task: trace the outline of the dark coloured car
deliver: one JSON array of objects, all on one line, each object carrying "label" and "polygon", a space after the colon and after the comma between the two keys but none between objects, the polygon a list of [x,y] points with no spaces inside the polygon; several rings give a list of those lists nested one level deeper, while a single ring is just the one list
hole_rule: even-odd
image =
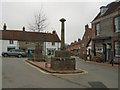
[{"label": "dark coloured car", "polygon": [[23,50],[19,49],[12,49],[7,52],[2,52],[2,56],[6,57],[9,56],[15,56],[20,58],[21,57],[25,57],[26,55],[26,54]]}]

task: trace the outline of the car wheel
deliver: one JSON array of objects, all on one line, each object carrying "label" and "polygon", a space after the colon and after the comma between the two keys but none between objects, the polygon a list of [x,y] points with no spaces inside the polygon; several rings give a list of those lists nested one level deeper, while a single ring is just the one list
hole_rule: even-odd
[{"label": "car wheel", "polygon": [[18,58],[21,58],[23,56],[20,54],[19,53]]},{"label": "car wheel", "polygon": [[5,57],[6,57],[9,55],[7,54],[2,55]]}]

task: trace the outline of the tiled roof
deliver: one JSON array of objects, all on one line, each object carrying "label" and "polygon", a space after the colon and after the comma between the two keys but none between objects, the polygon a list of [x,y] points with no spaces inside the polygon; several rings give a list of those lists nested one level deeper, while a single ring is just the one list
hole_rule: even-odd
[{"label": "tiled roof", "polygon": [[57,34],[48,33],[38,32],[30,32],[26,31],[14,30],[0,30],[1,35],[0,33],[1,36],[2,33],[2,37],[0,36],[0,39],[5,40],[12,40],[27,41],[32,41],[32,42],[36,41],[40,41],[44,42],[42,41],[53,42],[60,42],[60,40]]},{"label": "tiled roof", "polygon": [[93,21],[95,21],[95,20],[108,15],[113,13],[119,10],[117,9],[120,8],[120,1],[118,2],[113,2],[107,5],[106,7],[108,8],[106,12],[105,12],[102,16],[100,11],[96,17],[95,17]]}]

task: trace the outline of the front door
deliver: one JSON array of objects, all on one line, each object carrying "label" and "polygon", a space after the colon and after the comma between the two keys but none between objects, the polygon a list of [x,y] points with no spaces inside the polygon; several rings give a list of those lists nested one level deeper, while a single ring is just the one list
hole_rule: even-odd
[{"label": "front door", "polygon": [[107,61],[110,61],[111,49],[111,43],[108,43],[107,46]]},{"label": "front door", "polygon": [[103,44],[103,57],[105,62],[106,62],[107,56],[107,51],[106,44]]}]

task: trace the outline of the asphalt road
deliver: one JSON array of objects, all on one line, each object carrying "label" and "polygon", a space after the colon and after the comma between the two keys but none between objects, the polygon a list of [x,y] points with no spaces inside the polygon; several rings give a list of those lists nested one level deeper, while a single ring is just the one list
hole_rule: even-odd
[{"label": "asphalt road", "polygon": [[116,67],[111,67],[102,65],[98,65],[85,62],[81,61],[78,57],[77,59],[76,57],[77,65],[76,67],[79,69],[83,69],[89,72],[87,74],[71,75],[57,75],[47,74],[43,73],[27,64],[24,62],[25,58],[3,58],[2,61],[2,88],[92,88],[118,88],[118,68]]}]

